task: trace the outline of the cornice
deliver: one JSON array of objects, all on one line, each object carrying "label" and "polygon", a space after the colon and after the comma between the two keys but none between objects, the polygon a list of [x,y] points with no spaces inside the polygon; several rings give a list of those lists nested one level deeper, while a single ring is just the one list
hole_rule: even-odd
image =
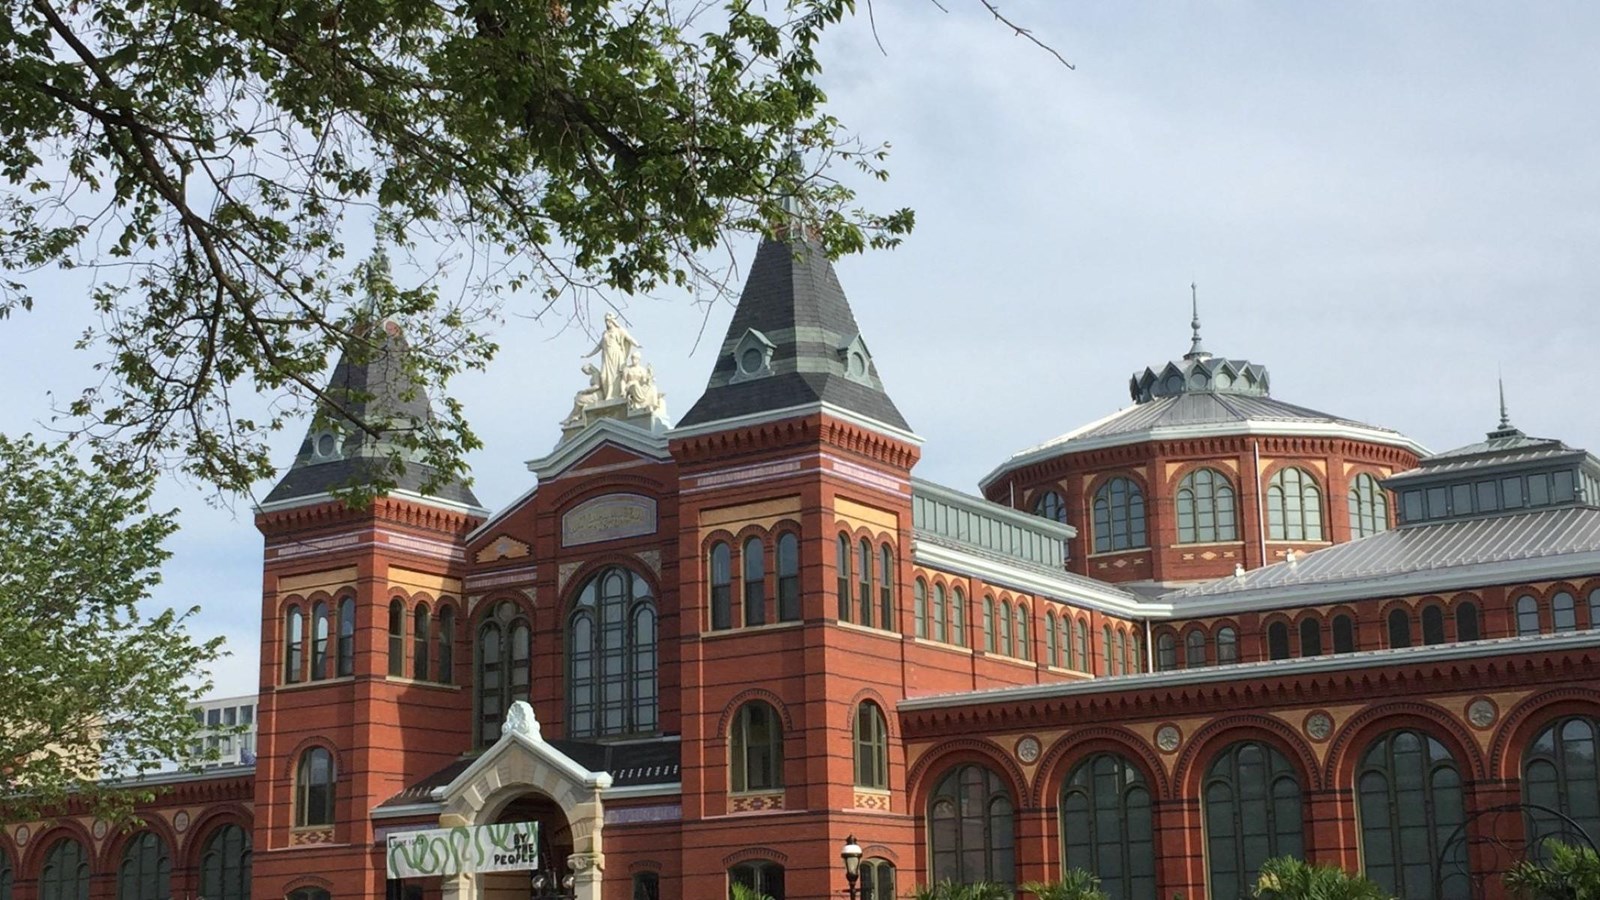
[{"label": "cornice", "polygon": [[312,503],[297,503],[257,507],[256,523],[258,530],[268,537],[286,532],[392,523],[454,537],[466,535],[480,524],[488,512],[464,507],[442,506],[420,496],[401,493],[375,497],[366,509],[355,509],[328,495]]}]

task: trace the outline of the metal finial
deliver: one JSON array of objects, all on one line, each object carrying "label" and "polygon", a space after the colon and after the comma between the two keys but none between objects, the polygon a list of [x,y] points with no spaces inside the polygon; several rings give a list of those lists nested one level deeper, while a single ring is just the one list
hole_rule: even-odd
[{"label": "metal finial", "polygon": [[1201,324],[1198,313],[1197,286],[1196,282],[1191,282],[1192,318],[1191,322],[1192,338],[1191,348],[1184,358],[1191,359],[1210,356],[1203,346],[1200,331]]},{"label": "metal finial", "polygon": [[1511,428],[1505,396],[1503,377],[1498,377],[1499,397],[1499,408],[1500,414],[1499,429],[1506,430]]},{"label": "metal finial", "polygon": [[371,256],[367,262],[364,280],[365,296],[362,306],[362,317],[370,322],[378,316],[381,286],[391,282],[392,270],[386,246],[381,234]]}]

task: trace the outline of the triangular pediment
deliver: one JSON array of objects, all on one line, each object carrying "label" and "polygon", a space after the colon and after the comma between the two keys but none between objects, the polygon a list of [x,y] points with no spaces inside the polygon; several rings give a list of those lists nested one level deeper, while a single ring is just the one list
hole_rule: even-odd
[{"label": "triangular pediment", "polygon": [[544,482],[570,472],[640,461],[659,462],[670,460],[665,438],[619,420],[601,419],[590,424],[580,432],[565,440],[549,455],[528,462],[526,467]]}]

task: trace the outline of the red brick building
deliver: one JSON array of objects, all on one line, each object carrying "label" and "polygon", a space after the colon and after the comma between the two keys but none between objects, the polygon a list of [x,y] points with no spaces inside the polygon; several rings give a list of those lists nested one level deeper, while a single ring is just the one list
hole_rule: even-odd
[{"label": "red brick building", "polygon": [[[118,836],[76,816],[0,828],[0,900],[179,896],[276,898],[433,897],[721,898],[740,880],[783,900],[820,900],[845,891],[838,851],[852,834],[864,850],[862,894],[880,900],[936,879],[1022,883],[1088,867],[1116,900],[1245,896],[1262,859],[1286,853],[1363,871],[1408,899],[1504,896],[1498,874],[1544,836],[1600,836],[1600,507],[1600,459],[1501,424],[1483,443],[1434,457],[1400,434],[1275,400],[1264,366],[1208,354],[1196,333],[1189,354],[1133,377],[1133,407],[1006,460],[972,496],[913,477],[923,447],[892,402],[830,265],[802,243],[761,246],[705,392],[670,428],[620,326],[608,327],[591,381],[528,492],[491,512],[462,484],[422,493],[428,470],[413,464],[397,489],[357,512],[328,492],[368,476],[387,446],[314,432],[256,517],[265,539],[258,753],[254,766],[187,777],[147,811],[148,831]],[[543,888],[527,872],[388,880],[387,837],[421,829],[539,821]],[[405,346],[393,330],[370,360],[341,362],[331,387],[398,420],[428,418],[395,365]]]}]

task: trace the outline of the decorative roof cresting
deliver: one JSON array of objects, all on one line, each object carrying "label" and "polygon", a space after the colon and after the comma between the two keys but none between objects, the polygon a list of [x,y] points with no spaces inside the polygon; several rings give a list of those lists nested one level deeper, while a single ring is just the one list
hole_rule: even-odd
[{"label": "decorative roof cresting", "polygon": [[1265,396],[1269,394],[1270,380],[1267,367],[1244,360],[1216,357],[1204,347],[1201,336],[1201,322],[1198,312],[1197,285],[1191,282],[1191,348],[1182,358],[1134,374],[1130,380],[1130,393],[1135,403],[1144,404],[1157,399],[1198,392],[1223,393]]}]

